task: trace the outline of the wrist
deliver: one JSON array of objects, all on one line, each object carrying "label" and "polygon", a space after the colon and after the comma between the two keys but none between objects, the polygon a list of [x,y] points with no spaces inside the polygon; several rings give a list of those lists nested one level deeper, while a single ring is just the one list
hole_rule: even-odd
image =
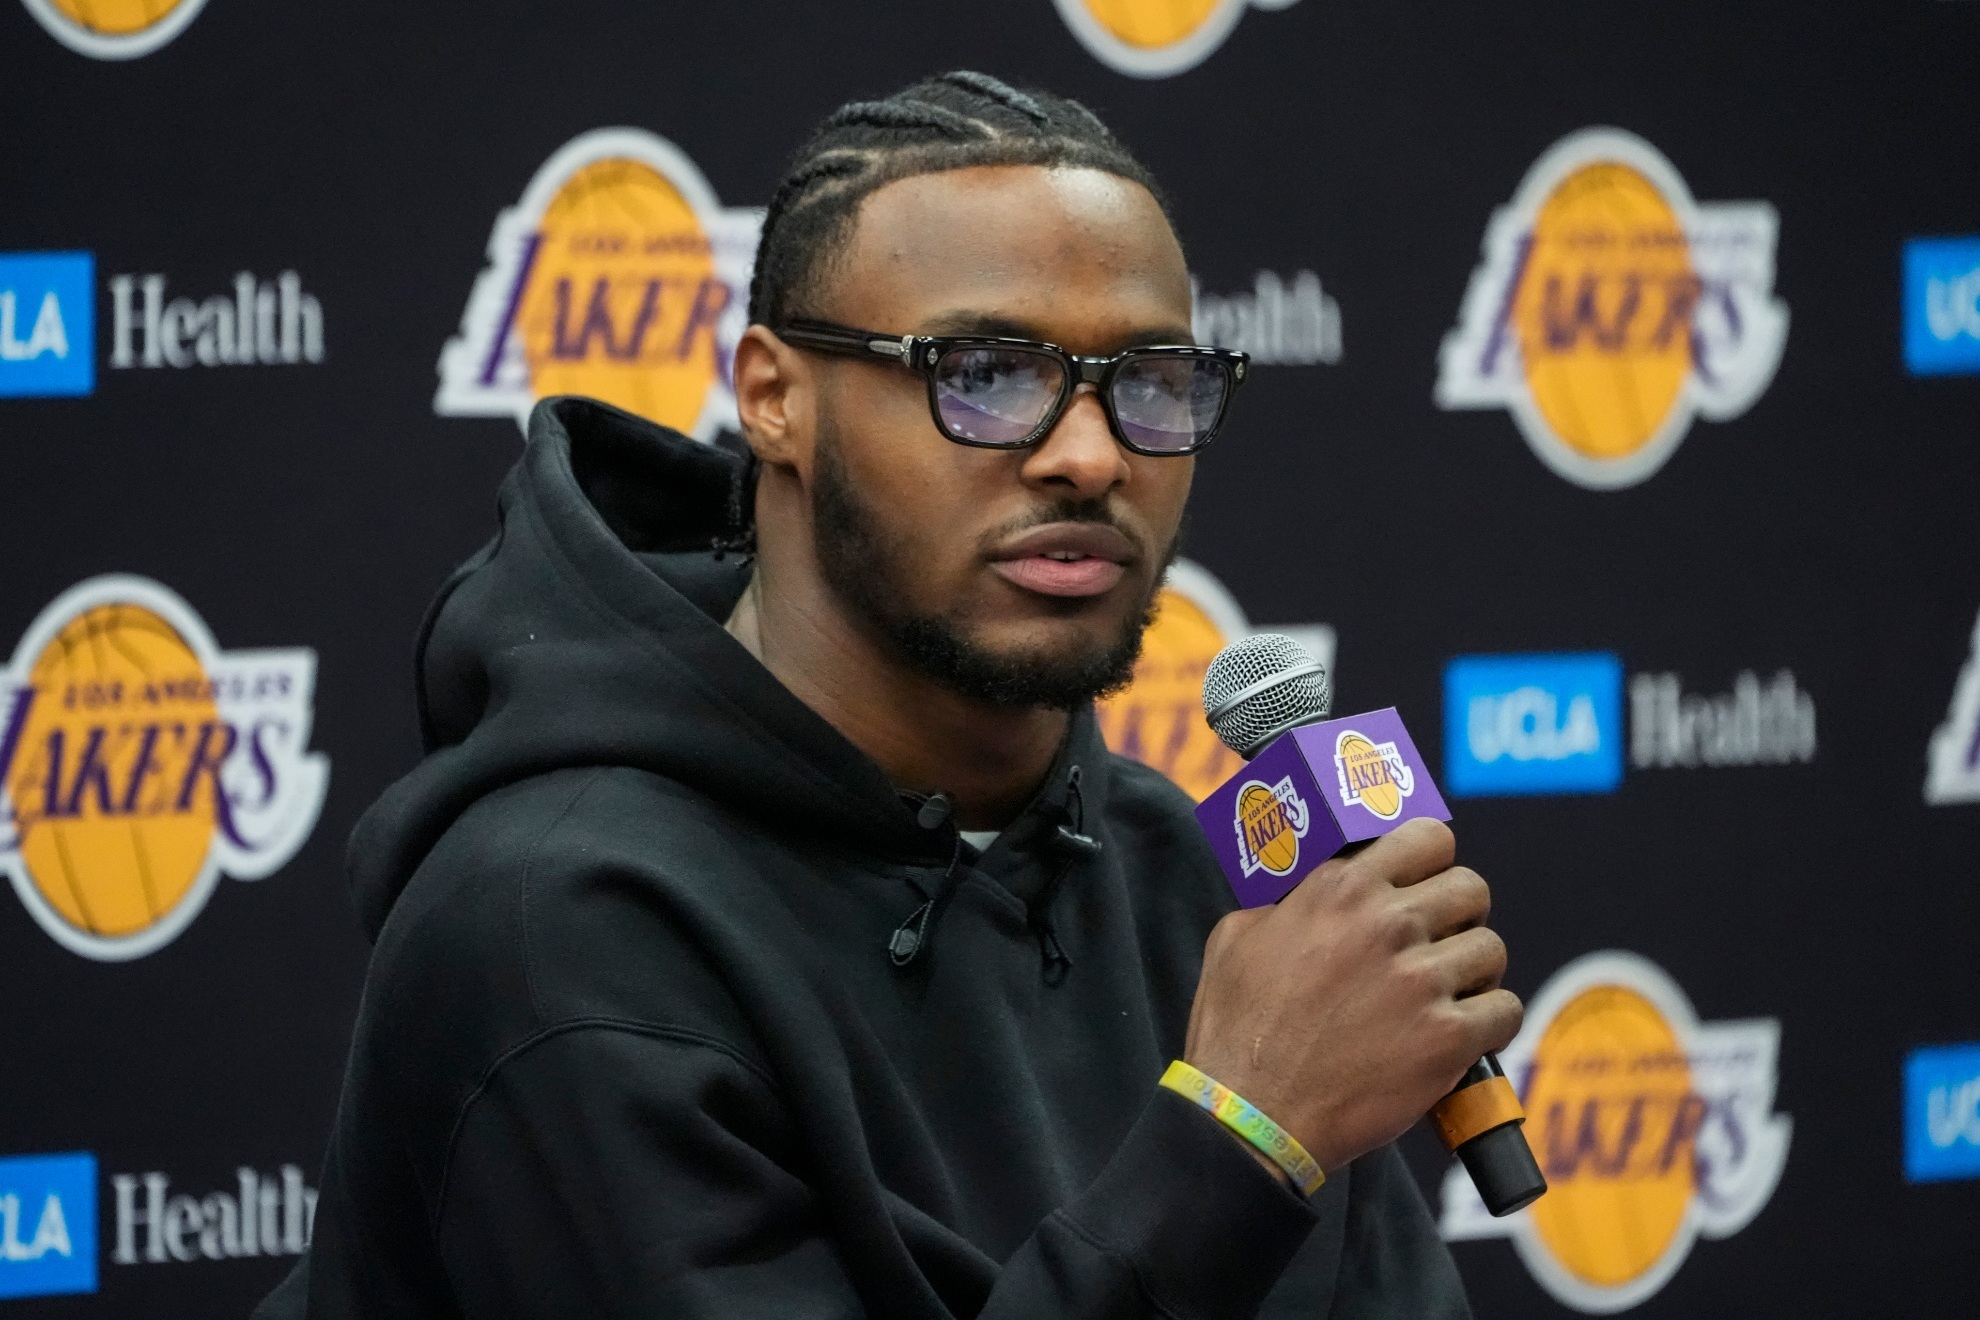
[{"label": "wrist", "polygon": [[1325,1174],[1301,1144],[1256,1106],[1188,1063],[1178,1060],[1172,1063],[1159,1084],[1191,1100],[1223,1124],[1232,1134],[1248,1143],[1257,1157],[1304,1196],[1310,1196],[1325,1182]]}]

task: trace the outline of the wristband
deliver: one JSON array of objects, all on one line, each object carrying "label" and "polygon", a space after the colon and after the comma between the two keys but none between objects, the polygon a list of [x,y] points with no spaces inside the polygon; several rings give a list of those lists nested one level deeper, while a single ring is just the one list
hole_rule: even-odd
[{"label": "wristband", "polygon": [[1308,1197],[1325,1182],[1324,1172],[1296,1140],[1246,1100],[1186,1062],[1172,1061],[1159,1084],[1191,1100],[1267,1156],[1301,1192]]}]

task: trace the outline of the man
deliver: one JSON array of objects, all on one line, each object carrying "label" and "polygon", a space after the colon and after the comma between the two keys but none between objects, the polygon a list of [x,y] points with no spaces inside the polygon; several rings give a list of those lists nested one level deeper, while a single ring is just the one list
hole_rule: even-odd
[{"label": "man", "polygon": [[[1451,864],[1450,832],[1425,821],[1316,871],[1280,906],[1240,914],[1179,790],[1103,748],[1090,699],[1124,682],[1181,524],[1196,451],[1215,434],[1243,374],[1241,355],[1191,349],[1185,261],[1146,171],[1077,104],[958,72],[835,113],[801,155],[769,210],[734,380],[750,464],[586,399],[547,401],[502,496],[501,534],[444,588],[420,641],[420,706],[430,756],[367,814],[352,842],[354,884],[375,948],[307,1265],[265,1308],[314,1316],[1457,1316],[1467,1312],[1455,1270],[1390,1142],[1519,1023],[1481,879]],[[1257,1107],[1327,1172],[1311,1197],[1261,1152],[1159,1078],[1180,1057]]]}]

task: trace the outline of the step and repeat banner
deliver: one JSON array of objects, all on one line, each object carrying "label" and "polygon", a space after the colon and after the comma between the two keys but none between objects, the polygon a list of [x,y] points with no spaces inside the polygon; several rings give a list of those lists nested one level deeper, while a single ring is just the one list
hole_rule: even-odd
[{"label": "step and repeat banner", "polygon": [[1373,5],[1334,0],[1004,0],[994,5],[670,3],[248,5],[241,0],[0,0],[0,448],[0,871],[0,1306],[27,1316],[240,1316],[303,1249],[366,954],[341,881],[341,845],[360,810],[416,758],[409,644],[430,592],[491,531],[493,496],[537,396],[581,391],[711,440],[735,425],[727,378],[763,206],[797,142],[834,105],[960,65],[1082,97],[1145,157],[1173,194],[1195,281],[1198,338],[1249,352],[1259,367],[1227,437],[1200,462],[1193,526],[1132,688],[1101,711],[1109,741],[1202,794],[1234,768],[1196,710],[1206,660],[1256,628],[1294,632],[1334,668],[1344,710],[1399,705],[1450,794],[1464,858],[1490,877],[1528,1019],[1506,1062],[1553,1192],[1526,1213],[1495,1221],[1421,1132],[1404,1147],[1483,1316],[1953,1315],[1980,1288],[1980,339],[1980,3],[1900,0],[1813,15],[1797,5]]}]

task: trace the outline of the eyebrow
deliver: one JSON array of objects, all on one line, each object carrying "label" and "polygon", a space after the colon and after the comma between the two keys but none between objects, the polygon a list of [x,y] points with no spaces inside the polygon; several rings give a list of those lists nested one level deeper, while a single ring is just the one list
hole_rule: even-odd
[{"label": "eyebrow", "polygon": [[[925,321],[917,333],[936,336],[977,336],[1026,339],[1051,343],[1059,342],[1036,324],[994,313],[961,309],[939,314]],[[1120,336],[1113,345],[1115,350],[1154,345],[1188,345],[1196,343],[1193,334],[1171,325],[1140,329]]]}]

